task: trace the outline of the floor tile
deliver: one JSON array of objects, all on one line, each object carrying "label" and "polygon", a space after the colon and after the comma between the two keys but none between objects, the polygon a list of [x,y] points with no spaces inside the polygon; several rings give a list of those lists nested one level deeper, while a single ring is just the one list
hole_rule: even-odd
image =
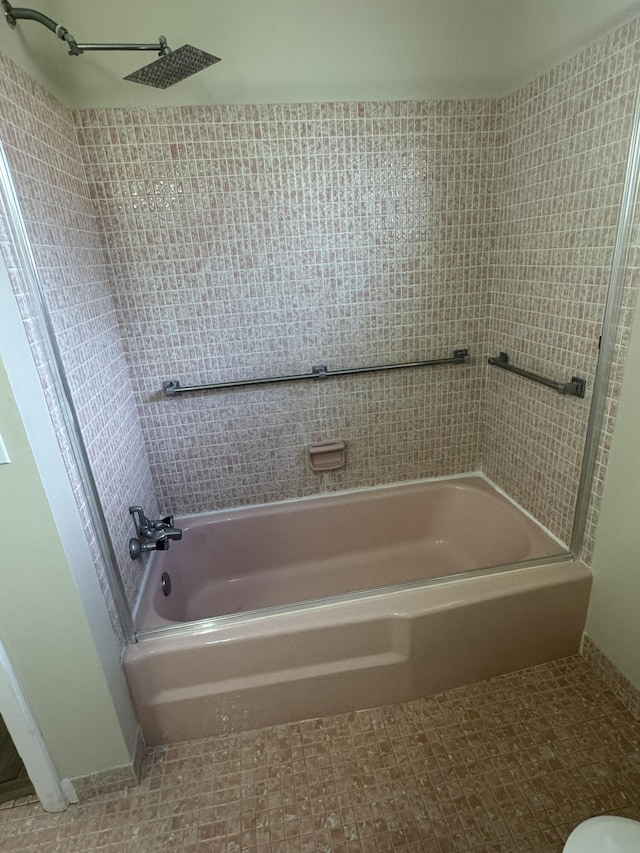
[{"label": "floor tile", "polygon": [[149,752],[144,782],[135,789],[99,797],[54,816],[43,812],[37,803],[29,802],[0,810],[0,852],[47,853],[165,853],[310,853],[316,851],[351,853],[465,853],[561,852],[566,836],[579,821],[596,814],[609,813],[640,819],[640,725],[583,659],[576,656],[411,702],[227,736],[160,747]]}]

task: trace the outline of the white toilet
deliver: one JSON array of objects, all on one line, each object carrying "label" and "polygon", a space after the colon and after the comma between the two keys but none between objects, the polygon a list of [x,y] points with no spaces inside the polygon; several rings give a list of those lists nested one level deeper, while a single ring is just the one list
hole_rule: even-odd
[{"label": "white toilet", "polygon": [[564,853],[640,853],[640,822],[621,817],[611,816],[601,816],[588,819],[577,826],[570,835],[563,849]]}]

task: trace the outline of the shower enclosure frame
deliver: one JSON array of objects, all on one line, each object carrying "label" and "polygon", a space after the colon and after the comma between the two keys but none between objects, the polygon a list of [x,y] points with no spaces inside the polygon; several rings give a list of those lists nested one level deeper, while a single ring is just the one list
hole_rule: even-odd
[{"label": "shower enclosure frame", "polygon": [[[127,598],[74,405],[34,257],[3,148],[0,142],[0,208],[5,216],[43,348],[63,426],[81,482],[83,498],[91,518],[109,587],[125,642],[131,644],[146,636],[163,636],[206,631],[218,625],[254,618],[252,613],[223,616],[136,632],[131,608]],[[569,549],[566,554],[551,558],[489,568],[480,572],[458,574],[447,579],[510,571],[536,565],[580,559],[583,549],[594,476],[605,415],[606,404],[625,293],[625,282],[636,203],[640,181],[640,90],[636,79],[636,94],[621,202],[617,224],[609,282],[603,315],[599,356],[594,381]],[[331,598],[335,600],[386,593],[389,587]],[[316,601],[284,605],[267,611],[278,612],[316,605]],[[431,585],[439,582],[435,579],[403,586]]]},{"label": "shower enclosure frame", "polygon": [[640,183],[640,73],[636,71],[635,89],[636,93],[620,208],[616,225],[616,232],[607,293],[602,320],[598,359],[594,379],[590,409],[575,507],[573,524],[569,547],[572,554],[582,555],[594,478],[604,424],[606,404],[626,291],[625,284]]},{"label": "shower enclosure frame", "polygon": [[136,641],[132,615],[121,576],[87,452],[49,311],[46,303],[42,282],[34,256],[2,141],[0,139],[0,208],[6,223],[39,339],[65,436],[77,470],[82,494],[96,538],[97,547],[102,559],[109,588],[125,642],[129,644]]}]

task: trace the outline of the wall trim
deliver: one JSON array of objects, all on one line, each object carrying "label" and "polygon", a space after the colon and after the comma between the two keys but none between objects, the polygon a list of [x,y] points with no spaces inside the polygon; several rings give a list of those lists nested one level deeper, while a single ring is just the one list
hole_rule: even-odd
[{"label": "wall trim", "polygon": [[105,794],[116,793],[138,786],[144,777],[146,764],[147,749],[142,730],[138,728],[133,758],[131,763],[103,771],[75,778],[70,781],[79,801],[83,802]]},{"label": "wall trim", "polygon": [[74,799],[74,789],[62,783],[52,761],[23,690],[4,646],[0,639],[0,712],[6,726],[44,809],[50,812],[64,811]]},{"label": "wall trim", "polygon": [[640,722],[640,692],[609,657],[604,653],[588,635],[584,632],[581,646],[580,653],[585,660],[602,679],[630,713]]}]

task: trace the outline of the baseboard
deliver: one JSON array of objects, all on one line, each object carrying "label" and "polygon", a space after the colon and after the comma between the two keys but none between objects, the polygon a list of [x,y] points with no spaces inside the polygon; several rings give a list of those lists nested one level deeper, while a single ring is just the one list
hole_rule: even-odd
[{"label": "baseboard", "polygon": [[145,740],[139,727],[131,763],[90,774],[73,778],[71,782],[78,801],[82,802],[106,794],[119,792],[138,785],[143,778],[147,749]]},{"label": "baseboard", "polygon": [[602,679],[626,708],[636,719],[640,721],[640,692],[602,650],[584,633],[582,641],[580,653],[585,660]]}]

